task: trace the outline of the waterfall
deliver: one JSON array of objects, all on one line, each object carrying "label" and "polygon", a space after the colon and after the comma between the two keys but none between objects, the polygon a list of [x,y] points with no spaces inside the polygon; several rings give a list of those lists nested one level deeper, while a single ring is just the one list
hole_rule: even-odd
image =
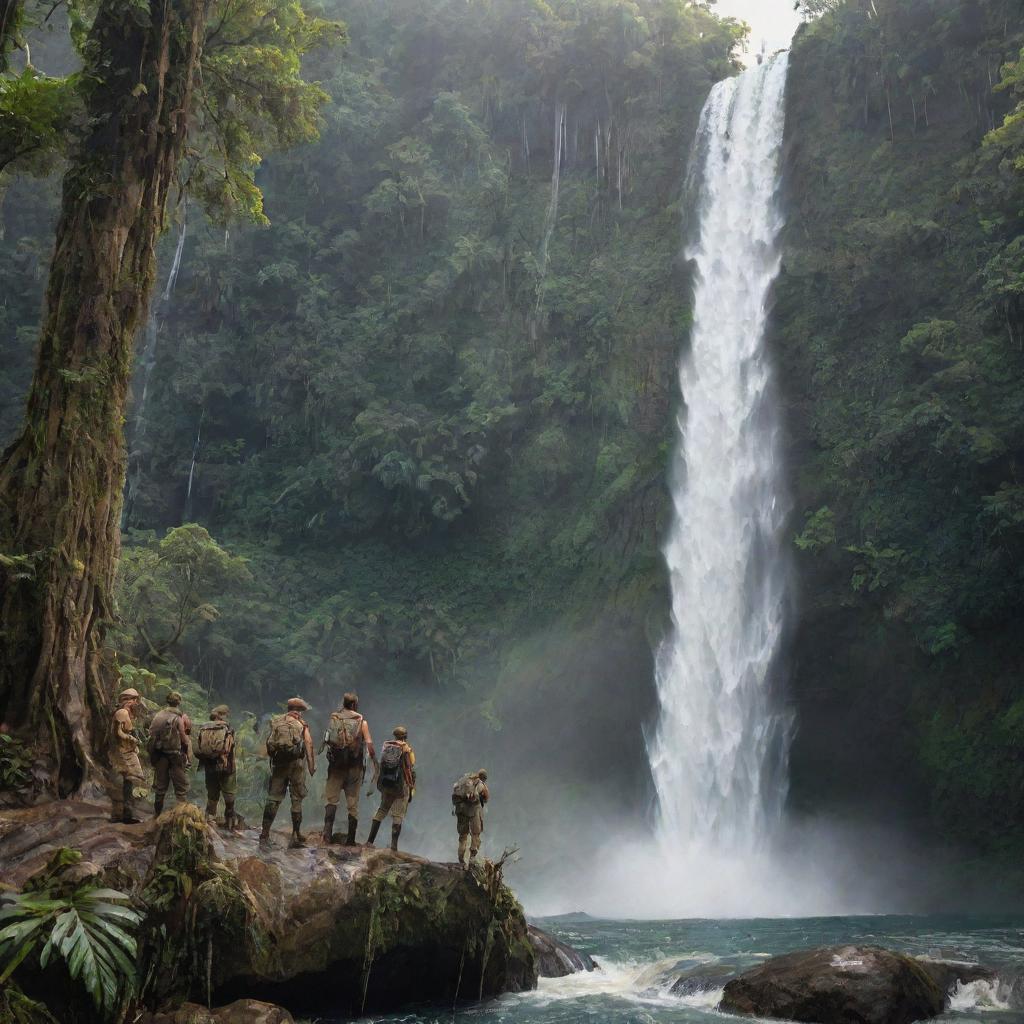
[{"label": "waterfall", "polygon": [[187,483],[186,495],[182,515],[182,523],[189,521],[192,516],[192,495],[196,466],[201,444],[201,437],[202,427],[205,416],[205,407],[201,412],[197,428],[197,433],[193,447]]},{"label": "waterfall", "polygon": [[789,505],[781,463],[779,417],[764,340],[769,295],[781,261],[776,244],[782,221],[777,199],[788,56],[784,53],[714,87],[701,116],[691,174],[698,231],[687,252],[695,271],[693,323],[689,348],[680,362],[679,377],[684,402],[672,486],[675,517],[665,552],[671,583],[673,628],[657,656],[659,719],[648,749],[658,798],[657,831],[663,847],[698,863],[712,864],[718,856],[740,860],[765,846],[785,802],[789,723],[774,688],[783,636],[788,583],[784,531]]},{"label": "waterfall", "polygon": [[566,104],[556,102],[555,109],[553,155],[553,161],[550,196],[545,218],[537,261],[537,278],[535,310],[530,322],[530,334],[532,339],[536,341],[538,324],[542,316],[545,289],[549,247],[557,220],[566,125]]},{"label": "waterfall", "polygon": [[156,363],[156,352],[160,324],[164,317],[178,278],[186,238],[187,220],[187,202],[183,205],[179,231],[172,263],[164,289],[159,300],[152,303],[145,329],[145,339],[139,368],[141,373],[140,388],[132,417],[129,435],[126,489],[122,512],[121,529],[128,525],[142,477],[142,454],[138,446],[145,434],[148,399],[151,376]]}]

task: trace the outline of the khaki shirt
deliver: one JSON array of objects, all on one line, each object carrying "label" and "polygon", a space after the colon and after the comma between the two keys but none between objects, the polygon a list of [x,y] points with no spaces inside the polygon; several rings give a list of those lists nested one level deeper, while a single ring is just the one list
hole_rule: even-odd
[{"label": "khaki shirt", "polygon": [[301,723],[303,727],[303,739],[306,752],[307,767],[310,775],[315,775],[315,755],[313,742],[311,733],[307,724],[302,717],[300,712],[292,710],[285,713]]},{"label": "khaki shirt", "polygon": [[133,719],[131,713],[127,707],[121,707],[114,713],[114,740],[116,753],[123,756],[137,753],[140,745],[138,740],[133,731]]},{"label": "khaki shirt", "polygon": [[365,747],[372,761],[376,762],[376,755],[374,746],[367,720],[355,710],[348,708],[341,708],[337,713],[347,718],[358,717],[361,719],[361,724],[360,733]]}]

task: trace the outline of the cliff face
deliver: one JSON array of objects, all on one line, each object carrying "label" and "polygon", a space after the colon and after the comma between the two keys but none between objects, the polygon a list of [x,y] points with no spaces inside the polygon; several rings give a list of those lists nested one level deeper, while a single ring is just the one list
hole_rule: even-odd
[{"label": "cliff face", "polygon": [[[989,851],[1021,842],[1020,822],[1020,645],[1014,641],[1024,596],[1019,569],[1020,521],[1012,515],[1024,432],[1019,396],[1024,378],[1019,311],[995,285],[1019,243],[1019,181],[1003,148],[985,135],[1001,123],[1010,101],[994,88],[1001,65],[1019,52],[1024,21],[1018,5],[964,0],[878,1],[876,9],[851,1],[800,32],[793,48],[788,105],[784,266],[777,288],[773,335],[791,435],[790,463],[797,497],[794,531],[799,552],[800,612],[793,653],[793,689],[800,725],[792,757],[793,802],[797,808],[897,814],[929,835],[962,840]],[[990,812],[996,798],[1004,807],[996,826]]]}]

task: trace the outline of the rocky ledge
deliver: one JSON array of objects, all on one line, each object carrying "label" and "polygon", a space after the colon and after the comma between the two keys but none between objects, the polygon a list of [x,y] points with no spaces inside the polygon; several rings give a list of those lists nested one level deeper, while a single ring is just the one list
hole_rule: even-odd
[{"label": "rocky ledge", "polygon": [[176,1008],[189,999],[217,1007],[241,999],[267,1000],[298,1014],[357,1015],[418,1004],[451,1004],[533,988],[537,981],[537,960],[522,909],[493,864],[467,872],[452,864],[433,863],[413,855],[365,847],[312,846],[303,850],[259,851],[255,831],[228,835],[209,828],[197,807],[180,804],[147,826],[113,826],[99,806],[69,801],[0,814],[0,882],[19,889],[61,846],[81,850],[86,860],[75,867],[78,874],[129,893],[146,915],[140,942],[139,963],[143,1001],[152,1009]]},{"label": "rocky ledge", "polygon": [[727,982],[719,1009],[731,1013],[819,1024],[906,1024],[938,1016],[944,1011],[948,995],[957,984],[996,978],[992,971],[976,965],[931,961],[876,947],[862,946],[838,946],[794,952],[773,958]]}]

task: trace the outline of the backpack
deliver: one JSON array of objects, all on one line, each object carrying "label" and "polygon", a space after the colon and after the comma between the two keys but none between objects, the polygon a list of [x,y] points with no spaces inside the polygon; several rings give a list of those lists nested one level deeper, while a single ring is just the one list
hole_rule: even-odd
[{"label": "backpack", "polygon": [[217,762],[226,752],[228,738],[231,732],[229,725],[221,721],[212,721],[202,725],[199,730],[195,748],[195,754],[198,760],[205,762]]},{"label": "backpack", "polygon": [[150,755],[159,754],[180,754],[182,750],[182,743],[179,722],[182,713],[176,709],[164,708],[155,715],[150,726],[148,748]]},{"label": "backpack", "polygon": [[280,764],[297,760],[305,755],[304,724],[292,715],[284,714],[272,719],[266,745],[268,754],[273,762]]},{"label": "backpack", "polygon": [[380,789],[389,791],[402,790],[405,784],[405,777],[403,769],[403,761],[405,750],[403,745],[394,741],[387,741],[382,748],[378,784]]},{"label": "backpack", "polygon": [[478,805],[480,803],[479,784],[478,777],[472,774],[466,774],[456,781],[453,787],[452,794],[453,802],[464,804]]},{"label": "backpack", "polygon": [[336,711],[331,714],[325,741],[328,747],[328,757],[331,764],[346,767],[361,765],[363,761],[363,738],[362,733],[363,717],[351,711]]}]

